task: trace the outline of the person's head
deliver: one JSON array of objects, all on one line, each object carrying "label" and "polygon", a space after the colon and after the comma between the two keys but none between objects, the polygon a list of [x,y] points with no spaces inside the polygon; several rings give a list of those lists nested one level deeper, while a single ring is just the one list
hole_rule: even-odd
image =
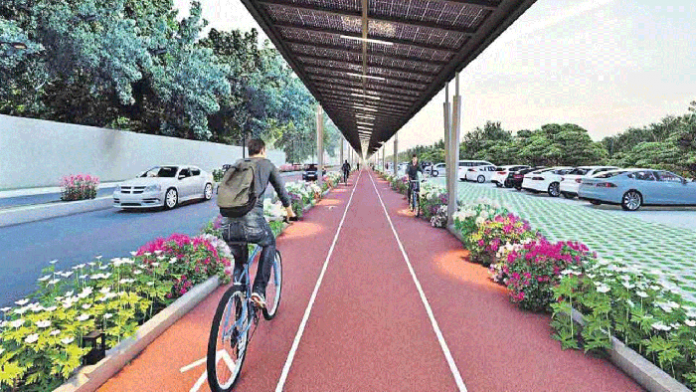
[{"label": "person's head", "polygon": [[248,151],[250,157],[266,157],[266,151],[265,142],[260,139],[251,139],[247,144]]},{"label": "person's head", "polygon": [[418,158],[416,154],[413,154],[412,157],[412,162],[415,166],[418,162]]},{"label": "person's head", "polygon": [[346,159],[345,161],[346,165],[348,162]]}]

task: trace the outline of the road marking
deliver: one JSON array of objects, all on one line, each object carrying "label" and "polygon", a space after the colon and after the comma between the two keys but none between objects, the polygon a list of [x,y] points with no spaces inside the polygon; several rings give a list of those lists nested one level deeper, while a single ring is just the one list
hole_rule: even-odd
[{"label": "road marking", "polygon": [[[233,374],[235,365],[234,362],[226,350],[219,350],[216,354],[216,363],[221,359],[224,361],[230,370]],[[202,374],[196,382],[189,392],[198,392],[203,385],[207,380],[207,370],[204,370]],[[183,373],[206,363],[208,357],[205,357],[181,368],[179,372]]]},{"label": "road marking", "polygon": [[427,313],[449,366],[460,392],[467,392],[467,389],[446,342],[444,338],[427,299],[406,252],[390,217],[388,213],[385,205],[377,188],[372,175],[369,176],[379,199],[392,230],[415,284]]},{"label": "road marking", "polygon": [[311,296],[309,302],[287,358],[275,391],[278,392],[282,392],[295,356],[298,347],[308,320],[319,289],[328,266],[328,264],[333,252],[344,223],[347,213],[352,203],[353,197],[362,173],[360,172],[355,186],[354,186],[340,223],[338,227],[332,243],[318,279]]}]

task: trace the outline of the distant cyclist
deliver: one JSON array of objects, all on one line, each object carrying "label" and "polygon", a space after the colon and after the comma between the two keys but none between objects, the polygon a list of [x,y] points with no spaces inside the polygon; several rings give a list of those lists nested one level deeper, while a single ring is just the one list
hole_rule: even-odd
[{"label": "distant cyclist", "polygon": [[346,159],[343,165],[342,164],[342,169],[344,177],[344,183],[347,183],[347,179],[350,173],[351,167],[347,160]]},{"label": "distant cyclist", "polygon": [[413,154],[411,162],[408,165],[406,169],[406,173],[408,177],[409,181],[408,200],[410,206],[411,202],[412,186],[411,181],[418,181],[418,172],[421,172],[422,175],[424,175],[424,171],[420,163],[419,163],[417,155]]},{"label": "distant cyclist", "polygon": [[245,265],[248,261],[248,247],[239,243],[255,243],[263,248],[259,259],[258,270],[253,284],[251,300],[261,308],[265,307],[265,293],[270,277],[271,269],[276,252],[276,239],[264,216],[263,206],[264,194],[270,181],[287,212],[289,218],[296,217],[291,207],[290,199],[278,170],[272,162],[266,158],[266,150],[264,141],[260,139],[251,139],[247,146],[250,157],[237,162],[250,162],[256,164],[254,172],[254,191],[257,196],[257,201],[253,208],[245,216],[234,218],[223,218],[222,226],[224,239],[230,246],[235,261],[234,274],[235,280],[239,279],[243,273]]}]

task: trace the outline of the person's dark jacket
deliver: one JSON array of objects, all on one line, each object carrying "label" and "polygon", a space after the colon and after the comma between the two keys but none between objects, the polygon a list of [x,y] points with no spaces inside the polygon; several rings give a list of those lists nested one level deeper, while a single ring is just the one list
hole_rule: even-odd
[{"label": "person's dark jacket", "polygon": [[350,172],[351,167],[349,163],[345,162],[342,167],[342,170],[345,171]]},{"label": "person's dark jacket", "polygon": [[278,170],[272,162],[265,158],[247,158],[247,161],[256,161],[257,165],[255,172],[255,178],[254,182],[255,188],[255,192],[258,198],[256,206],[257,207],[263,208],[263,196],[270,182],[275,190],[283,206],[288,208],[290,205],[290,198],[285,188],[283,180]]},{"label": "person's dark jacket", "polygon": [[414,166],[412,162],[410,163],[409,163],[406,169],[406,173],[408,176],[409,180],[417,180],[417,172],[419,171],[423,174],[425,173],[424,172],[420,162],[415,165]]}]

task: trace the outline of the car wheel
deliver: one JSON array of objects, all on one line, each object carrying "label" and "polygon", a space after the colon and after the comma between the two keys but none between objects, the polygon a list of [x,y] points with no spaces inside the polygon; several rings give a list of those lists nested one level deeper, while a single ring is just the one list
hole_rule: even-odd
[{"label": "car wheel", "polygon": [[515,189],[518,191],[522,191],[522,187],[520,186],[515,186]]},{"label": "car wheel", "polygon": [[641,206],[643,202],[641,194],[638,191],[632,190],[625,193],[622,199],[622,208],[627,211],[637,211]]},{"label": "car wheel", "polygon": [[485,176],[481,175],[480,174],[477,178],[477,182],[480,183],[484,183],[485,181]]},{"label": "car wheel", "polygon": [[603,203],[597,200],[590,200],[590,203],[594,205],[598,205],[597,206],[602,204]]},{"label": "car wheel", "polygon": [[204,196],[205,200],[211,200],[213,195],[213,193],[212,184],[209,183],[205,185]]},{"label": "car wheel", "polygon": [[548,194],[552,197],[559,197],[560,195],[560,184],[556,182],[555,182],[551,184],[550,185],[548,189]]},{"label": "car wheel", "polygon": [[505,188],[512,188],[513,186],[512,182],[510,180],[506,180],[504,184]]},{"label": "car wheel", "polygon": [[178,205],[178,193],[176,189],[172,188],[171,188],[167,190],[165,197],[165,204],[164,202],[165,209],[170,210],[174,208]]},{"label": "car wheel", "polygon": [[573,199],[575,196],[571,194],[566,192],[562,192],[561,194],[562,194],[564,198],[569,199]]},{"label": "car wheel", "polygon": [[440,176],[439,175],[439,172],[437,170],[433,170],[435,171],[432,171],[431,176],[436,177]]}]

